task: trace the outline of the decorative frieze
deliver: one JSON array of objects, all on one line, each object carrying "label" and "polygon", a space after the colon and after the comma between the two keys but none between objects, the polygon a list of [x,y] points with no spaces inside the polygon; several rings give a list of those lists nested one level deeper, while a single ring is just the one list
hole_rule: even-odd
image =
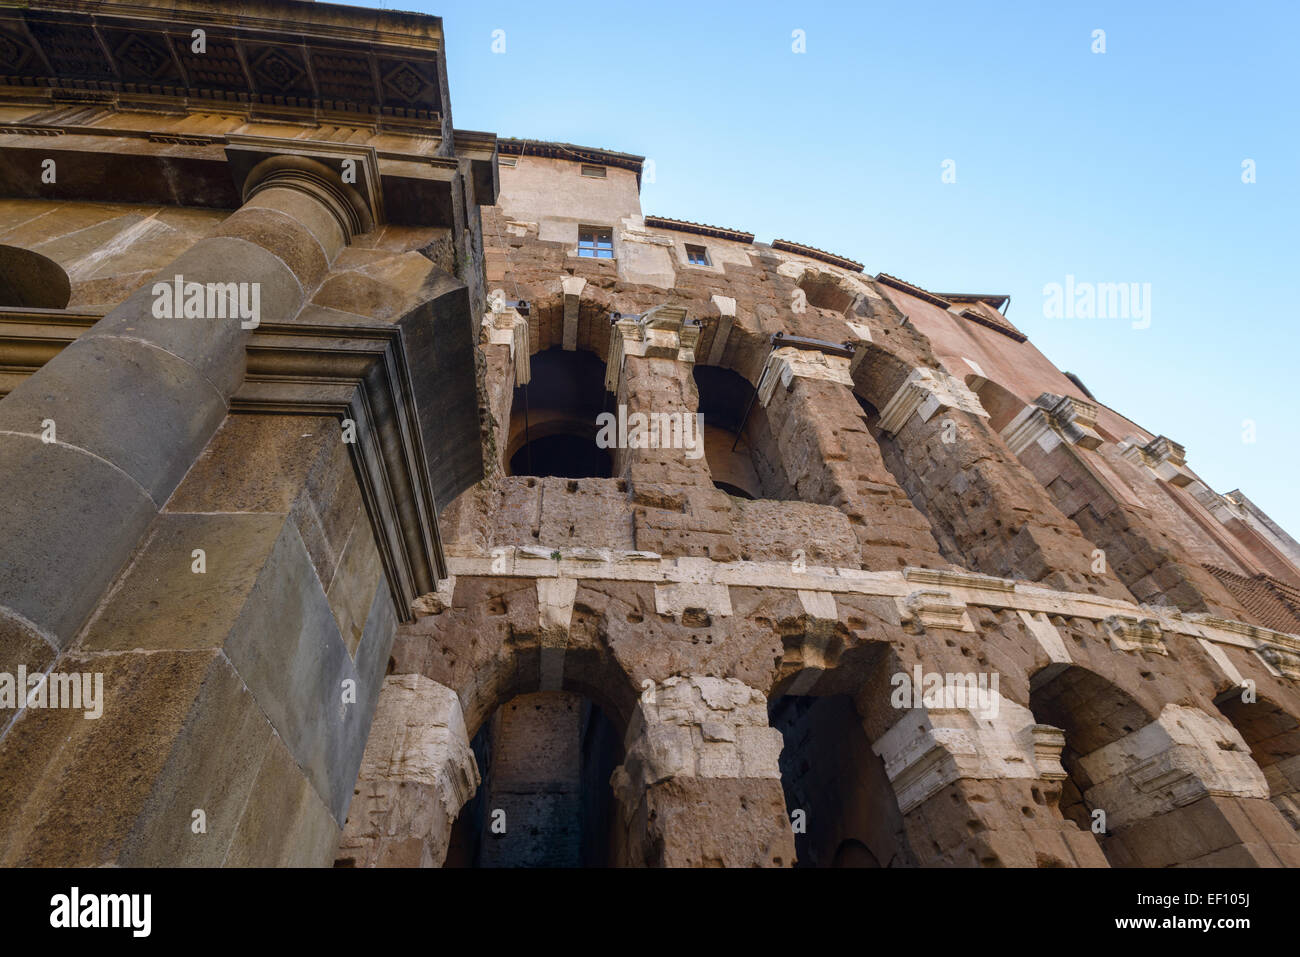
[{"label": "decorative frieze", "polygon": [[1255,649],[1257,655],[1275,675],[1292,679],[1300,679],[1300,653],[1290,647],[1272,643],[1265,643]]},{"label": "decorative frieze", "polygon": [[910,566],[903,568],[902,575],[906,581],[946,586],[978,589],[1011,594],[1015,589],[1015,583],[1010,580],[963,570],[931,569]]},{"label": "decorative frieze", "polygon": [[[568,577],[590,580],[654,582],[659,612],[674,615],[689,607],[712,609],[719,614],[730,614],[729,585],[790,590],[807,593],[799,597],[805,609],[815,620],[829,619],[830,610],[823,597],[847,594],[888,598],[895,603],[901,620],[919,620],[936,628],[957,620],[955,611],[973,606],[1017,611],[1030,632],[1044,647],[1054,665],[1070,662],[1067,646],[1050,618],[1080,618],[1103,623],[1116,649],[1164,652],[1167,634],[1255,651],[1267,648],[1272,659],[1289,669],[1294,658],[1300,658],[1300,637],[1206,614],[1181,612],[1173,608],[1143,606],[1103,596],[1057,590],[956,570],[908,568],[901,571],[868,571],[858,568],[808,567],[804,572],[792,572],[789,562],[719,562],[706,558],[664,558],[653,552],[587,548],[524,546],[494,549],[492,556],[448,558],[450,570],[457,576]],[[676,584],[722,589],[693,591],[670,588]],[[1294,677],[1275,665],[1268,666],[1281,676]],[[917,583],[941,586],[917,590]]]}]

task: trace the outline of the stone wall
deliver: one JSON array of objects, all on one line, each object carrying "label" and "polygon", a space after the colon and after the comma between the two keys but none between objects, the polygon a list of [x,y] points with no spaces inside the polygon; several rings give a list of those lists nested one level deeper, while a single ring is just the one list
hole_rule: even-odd
[{"label": "stone wall", "polygon": [[[421,675],[457,690],[471,733],[532,694],[564,692],[596,704],[621,731],[624,757],[612,777],[616,826],[604,849],[620,864],[671,866],[1114,866],[1228,860],[1290,866],[1300,853],[1288,774],[1260,729],[1297,710],[1295,638],[1273,631],[1231,600],[1198,561],[1224,551],[1215,529],[1168,554],[1198,591],[1184,594],[1165,572],[1144,581],[1121,541],[1149,550],[1197,532],[1167,509],[1149,509],[1123,541],[1063,498],[1006,426],[1020,411],[1014,394],[989,412],[978,374],[956,376],[908,316],[908,300],[876,279],[741,240],[643,225],[638,208],[605,217],[599,181],[582,183],[580,221],[614,228],[615,260],[587,259],[543,208],[504,189],[502,206],[484,210],[488,281],[528,307],[495,317],[488,359],[486,442],[515,449],[523,442],[522,389],[532,357],[585,352],[606,363],[606,409],[690,414],[707,406],[716,430],[697,458],[674,448],[615,448],[611,479],[511,474],[507,458],[443,512],[454,576],[394,642],[394,673]],[[900,676],[996,678],[984,707],[896,697]],[[523,153],[513,171],[533,194],[564,164]],[[535,727],[521,768],[557,745],[552,730]],[[1232,706],[1248,681],[1288,702]],[[693,371],[707,363],[739,377],[730,395]],[[1196,732],[1153,730],[1175,702]],[[1167,835],[1193,817],[1214,823],[1171,848]],[[681,242],[708,244],[712,266],[686,265]],[[549,787],[567,794],[573,775],[556,762]],[[664,250],[656,265],[624,253],[635,245]],[[753,501],[716,491],[715,480],[758,495]],[[771,339],[775,333],[822,340],[816,348]],[[492,774],[503,773],[501,751],[493,750]]]}]

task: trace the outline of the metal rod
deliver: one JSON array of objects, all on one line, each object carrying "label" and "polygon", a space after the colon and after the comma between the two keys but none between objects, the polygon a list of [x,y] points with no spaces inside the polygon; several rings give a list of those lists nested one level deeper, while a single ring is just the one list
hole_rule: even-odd
[{"label": "metal rod", "polygon": [[525,412],[525,438],[526,464],[527,474],[533,475],[531,456],[531,449],[529,417],[529,392],[528,383],[524,383]]},{"label": "metal rod", "polygon": [[731,451],[735,451],[753,406],[768,370],[767,364],[765,359],[763,370],[757,383],[754,388],[754,391],[748,404],[744,415],[738,427],[735,439]]}]

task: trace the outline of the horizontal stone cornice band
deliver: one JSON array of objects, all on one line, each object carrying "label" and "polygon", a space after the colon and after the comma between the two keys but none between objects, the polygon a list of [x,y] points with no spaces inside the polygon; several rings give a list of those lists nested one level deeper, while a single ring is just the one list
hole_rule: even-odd
[{"label": "horizontal stone cornice band", "polygon": [[995,609],[1102,621],[1151,622],[1163,632],[1253,650],[1266,659],[1276,652],[1300,656],[1300,636],[1209,615],[1143,605],[1097,595],[1059,591],[1038,585],[964,571],[909,568],[899,571],[869,571],[848,567],[810,566],[796,573],[787,562],[718,562],[705,558],[664,558],[654,553],[585,548],[564,549],[524,546],[495,549],[491,557],[448,557],[450,572],[457,577],[565,578],[670,584],[687,583],[821,592],[893,599],[903,607],[917,594],[942,592],[951,603]]}]

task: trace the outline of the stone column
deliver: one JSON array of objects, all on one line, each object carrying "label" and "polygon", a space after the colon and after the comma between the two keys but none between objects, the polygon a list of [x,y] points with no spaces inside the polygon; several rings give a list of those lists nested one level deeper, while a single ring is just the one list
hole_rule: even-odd
[{"label": "stone column", "polygon": [[641,317],[622,319],[613,325],[608,353],[606,388],[615,395],[614,420],[627,423],[627,443],[615,453],[615,472],[629,479],[634,507],[634,531],[637,548],[666,555],[708,557],[724,562],[739,556],[731,532],[731,506],[728,496],[715,488],[704,452],[704,440],[693,373],[699,326],[689,320],[683,307],[661,306]]},{"label": "stone column", "polygon": [[[702,435],[692,448],[681,447],[696,435],[695,418],[698,408],[698,394],[693,380],[694,352],[700,329],[687,318],[685,308],[664,306],[650,311],[644,317],[620,319],[613,324],[607,364],[606,388],[616,396],[617,405],[626,408],[628,443],[615,453],[615,470],[631,481],[660,484],[713,486],[703,454]],[[670,435],[661,434],[658,416],[668,417]],[[646,440],[637,440],[638,431]]]},{"label": "stone column", "polygon": [[794,497],[804,501],[836,506],[847,514],[858,538],[866,568],[897,570],[899,563],[937,568],[946,565],[923,514],[917,511],[883,462],[879,448],[867,430],[861,409],[853,394],[849,358],[787,347],[774,349],[767,361],[758,398],[765,411],[785,480]]},{"label": "stone column", "polygon": [[[0,516],[0,596],[10,623],[2,669],[92,676],[101,682],[100,713],[89,719],[77,710],[28,707],[9,725],[0,745],[0,863],[25,865],[328,864],[337,846],[396,623],[396,610],[339,424],[333,417],[225,415],[244,374],[246,341],[254,324],[292,321],[350,235],[370,223],[331,172],[310,160],[274,158],[257,166],[247,178],[245,206],[174,262],[148,283],[0,403],[0,468],[17,502]],[[244,302],[260,306],[249,318],[168,317],[154,305],[179,274],[185,283],[250,283]],[[57,441],[41,442],[41,420],[54,419]]]},{"label": "stone column", "polygon": [[737,680],[696,676],[670,678],[643,693],[626,735],[626,759],[610,779],[619,806],[620,864],[631,866],[701,867],[781,867],[793,864],[795,852],[791,824],[787,816],[778,763],[782,742],[780,731],[768,726],[766,696]]},{"label": "stone column", "polygon": [[[1107,446],[1095,430],[1096,408],[1083,400],[1044,393],[1003,428],[1002,435],[1009,449],[1050,493],[1055,504],[1076,523],[1090,541],[1103,548],[1108,565],[1140,602],[1171,604],[1184,610],[1208,612],[1245,620],[1250,614],[1190,553],[1172,526],[1164,529],[1117,471],[1126,469],[1125,459],[1153,479],[1179,487],[1202,486],[1185,470],[1182,447],[1161,436],[1146,445],[1127,444],[1116,462],[1107,462]],[[1164,518],[1181,516],[1196,537],[1204,533],[1176,508]]]},{"label": "stone column", "polygon": [[496,306],[485,316],[481,325],[480,344],[487,368],[484,378],[488,392],[489,408],[496,426],[493,435],[497,447],[495,459],[503,472],[508,464],[505,457],[510,435],[510,425],[515,388],[531,382],[530,354],[531,348],[528,321],[514,308],[505,308],[502,303],[500,309]]},{"label": "stone column", "polygon": [[[357,196],[324,166],[302,157],[276,157],[261,162],[246,178],[245,203],[210,236],[195,244],[0,402],[0,471],[8,498],[0,516],[0,670],[12,671],[21,662],[30,670],[43,670],[72,640],[157,513],[225,417],[230,398],[243,379],[246,343],[254,323],[292,320],[351,235],[369,228],[371,219]],[[250,307],[256,290],[258,314],[254,319],[160,317],[159,295],[174,291],[177,275],[186,283],[245,283]]]},{"label": "stone column", "polygon": [[421,675],[388,676],[381,691],[338,855],[338,864],[362,867],[440,867],[444,863],[455,819],[480,785],[480,777],[464,723],[459,700],[452,690]]},{"label": "stone column", "polygon": [[886,773],[893,785],[911,844],[923,866],[1104,867],[1108,864],[1095,837],[1064,818],[1059,809],[1060,782],[1067,777],[1059,758],[1066,739],[1059,729],[1036,723],[1029,710],[992,692],[996,707],[981,712],[970,708],[912,708],[874,742],[873,749],[884,760]]},{"label": "stone column", "polygon": [[978,397],[959,380],[937,369],[916,368],[879,411],[881,433],[891,436],[886,457],[914,502],[925,511],[945,552],[973,570],[1000,577],[1025,579],[1065,590],[1089,592],[1127,600],[1133,597],[1108,569],[1096,572],[1095,545],[1054,505],[1047,491],[1020,465],[992,431]]}]

